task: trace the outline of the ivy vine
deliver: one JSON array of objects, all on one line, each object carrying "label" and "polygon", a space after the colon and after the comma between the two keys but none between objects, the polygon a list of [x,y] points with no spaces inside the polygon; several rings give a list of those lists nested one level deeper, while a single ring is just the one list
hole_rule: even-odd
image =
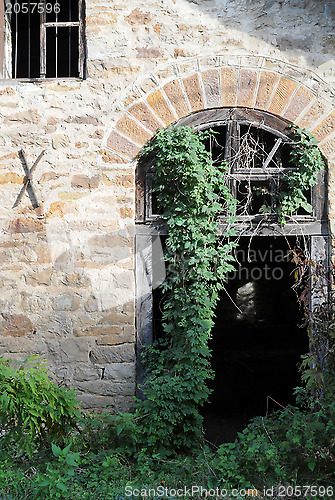
[{"label": "ivy vine", "polygon": [[301,129],[294,125],[291,126],[293,132],[294,142],[290,155],[290,161],[296,169],[285,176],[283,180],[287,182],[287,188],[279,193],[277,211],[281,223],[285,224],[288,218],[297,213],[300,208],[303,208],[306,212],[311,213],[313,209],[312,205],[308,201],[305,192],[317,183],[317,177],[319,172],[324,169],[324,162],[318,146],[318,142],[312,134],[304,129]]},{"label": "ivy vine", "polygon": [[[208,346],[216,305],[228,272],[234,269],[233,249],[238,244],[233,240],[237,203],[229,188],[227,181],[228,165],[224,162],[220,165],[214,164],[210,152],[206,150],[204,143],[211,133],[207,131],[195,133],[188,127],[171,127],[160,130],[141,152],[141,158],[155,156],[154,174],[155,178],[154,188],[160,213],[168,228],[165,256],[166,278],[162,285],[163,301],[162,323],[165,339],[146,348],[143,355],[146,378],[143,387],[144,399],[138,402],[136,412],[140,424],[144,446],[152,450],[168,452],[192,448],[201,436],[202,428],[201,406],[207,401],[210,391],[206,383],[213,375],[210,365],[210,351]],[[279,220],[282,224],[301,207],[309,212],[313,209],[306,199],[306,190],[317,182],[317,174],[324,166],[316,141],[310,133],[295,127],[293,131],[296,140],[291,155],[291,161],[297,168],[286,177],[287,189],[279,194],[277,210]],[[219,234],[218,215],[226,215],[226,224],[223,233]]]},{"label": "ivy vine", "polygon": [[[147,374],[143,390],[145,397],[138,407],[138,415],[144,419],[142,436],[146,445],[152,449],[174,450],[191,448],[201,435],[202,419],[199,410],[207,399],[210,392],[205,382],[213,375],[210,366],[210,353],[208,345],[218,294],[227,273],[233,269],[232,249],[236,244],[229,240],[234,233],[232,226],[236,204],[225,182],[226,165],[214,166],[211,155],[204,146],[204,140],[209,136],[208,132],[195,133],[188,127],[170,128],[159,131],[152,141],[143,149],[142,156],[155,152],[155,190],[162,217],[168,228],[165,257],[167,272],[162,288],[163,296],[163,327],[165,334],[165,345],[157,344],[148,348],[144,357]],[[224,210],[227,214],[227,228],[220,237],[217,218]]]}]

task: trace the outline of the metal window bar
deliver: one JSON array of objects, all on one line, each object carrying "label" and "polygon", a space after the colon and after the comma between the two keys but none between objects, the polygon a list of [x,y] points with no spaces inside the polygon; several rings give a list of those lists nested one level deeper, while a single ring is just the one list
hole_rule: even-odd
[{"label": "metal window bar", "polygon": [[55,76],[57,79],[58,75],[58,14],[56,11],[56,21],[55,42]]},{"label": "metal window bar", "polygon": [[[5,1],[0,0],[0,35],[4,40],[5,26]],[[1,46],[1,42],[0,45],[0,78],[3,78],[4,74],[4,46]]]},{"label": "metal window bar", "polygon": [[[69,56],[68,75],[70,78],[71,74],[71,49],[72,51],[71,42],[72,42],[71,37],[71,27],[70,25],[69,32],[69,39],[68,43],[69,47]],[[70,23],[72,20],[72,1],[70,0],[69,3],[69,16],[68,18]]]},{"label": "metal window bar", "polygon": [[18,14],[19,13],[15,12],[15,31],[16,29],[15,36],[15,50],[14,69],[14,78],[17,78],[17,72],[18,54]]},{"label": "metal window bar", "polygon": [[85,53],[84,41],[85,37],[85,32],[84,34],[85,29],[84,16],[85,13],[84,8],[85,10],[84,0],[79,0],[78,3],[79,28],[78,37],[79,54],[78,63],[78,71],[79,77],[83,78],[84,76]]},{"label": "metal window bar", "polygon": [[31,17],[30,0],[28,0],[28,78],[32,77],[31,76]]},{"label": "metal window bar", "polygon": [[46,74],[46,0],[42,0],[44,5],[44,9],[43,7],[42,12],[40,15],[40,74],[41,78],[45,78]]}]

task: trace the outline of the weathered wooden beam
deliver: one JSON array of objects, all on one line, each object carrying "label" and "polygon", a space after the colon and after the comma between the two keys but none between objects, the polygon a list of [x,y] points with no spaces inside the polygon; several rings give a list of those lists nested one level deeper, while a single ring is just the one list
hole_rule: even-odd
[{"label": "weathered wooden beam", "polygon": [[136,283],[136,323],[137,339],[136,344],[137,348],[136,352],[137,358],[137,393],[138,397],[143,396],[139,387],[143,382],[145,375],[143,365],[141,359],[141,353],[143,346],[152,344],[153,301],[152,292],[153,288],[152,257],[152,236],[149,234],[137,234],[135,240]]},{"label": "weathered wooden beam", "polygon": [[45,152],[45,150],[42,151],[35,161],[31,169],[30,170],[24,152],[22,148],[19,152],[19,154],[25,174],[24,184],[12,208],[16,208],[22,199],[25,192],[27,190],[29,196],[33,207],[36,208],[40,206],[34,189],[32,183],[32,174],[36,168],[38,164]]},{"label": "weathered wooden beam", "polygon": [[282,138],[278,138],[275,143],[273,147],[262,166],[263,170],[264,168],[265,170],[270,163],[273,157],[277,151],[279,147],[282,142]]}]

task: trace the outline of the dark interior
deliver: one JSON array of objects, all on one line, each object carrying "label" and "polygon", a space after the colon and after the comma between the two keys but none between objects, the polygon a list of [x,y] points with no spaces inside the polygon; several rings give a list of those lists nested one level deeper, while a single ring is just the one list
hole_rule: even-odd
[{"label": "dark interior", "polygon": [[[244,428],[252,417],[266,413],[295,402],[293,389],[301,383],[297,365],[300,360],[300,356],[308,351],[308,339],[296,294],[291,288],[295,282],[293,274],[294,266],[289,256],[289,249],[300,245],[296,237],[241,237],[235,254],[240,265],[236,265],[236,271],[229,274],[225,288],[220,295],[210,347],[212,351],[212,367],[216,376],[209,384],[213,392],[203,411],[205,422],[206,438],[214,444],[235,440],[238,431]],[[153,331],[155,340],[163,337],[161,322],[162,294],[158,284],[164,278],[160,258],[165,238],[160,237],[162,248],[154,244],[153,267]]]},{"label": "dark interior", "polygon": [[77,26],[72,27],[60,27],[56,28],[52,27],[47,28],[46,33],[47,60],[46,69],[46,77],[70,77],[68,76],[76,77],[79,75],[78,62],[79,53],[78,46],[79,35]]},{"label": "dark interior", "polygon": [[12,13],[10,18],[11,22],[12,46],[12,78],[40,78],[40,15],[36,8],[28,13],[22,10],[22,3],[27,6],[28,2],[17,2],[12,1]]},{"label": "dark interior", "polygon": [[292,273],[294,266],[286,256],[290,247],[295,247],[296,238],[270,237],[245,238],[241,237],[237,254],[239,262],[235,272],[231,273],[216,310],[216,318],[210,345],[212,352],[212,367],[215,373],[215,378],[210,384],[213,391],[209,402],[204,409],[205,425],[208,440],[217,444],[235,439],[236,433],[244,427],[252,417],[265,414],[294,402],[293,390],[300,382],[297,366],[301,355],[308,351],[308,340],[306,329],[302,327],[302,317],[295,294],[291,287],[295,283]]}]

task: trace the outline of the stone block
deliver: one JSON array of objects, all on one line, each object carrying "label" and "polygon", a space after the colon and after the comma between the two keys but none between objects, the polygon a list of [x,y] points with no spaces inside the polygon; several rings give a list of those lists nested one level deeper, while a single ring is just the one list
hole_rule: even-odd
[{"label": "stone block", "polygon": [[129,24],[133,25],[137,24],[141,25],[145,25],[151,22],[152,18],[151,14],[148,12],[144,12],[139,9],[140,8],[135,8],[129,15],[125,17],[125,19]]},{"label": "stone block", "polygon": [[10,222],[8,229],[8,233],[35,233],[45,231],[45,221],[41,220],[31,217],[26,217],[22,216]]},{"label": "stone block", "polygon": [[72,177],[71,183],[71,187],[77,188],[90,189],[94,189],[98,188],[100,181],[100,179],[98,175],[97,175],[90,177],[86,175],[82,174],[77,174]]},{"label": "stone block", "polygon": [[46,215],[46,217],[64,217],[65,214],[77,214],[78,212],[78,208],[77,204],[69,202],[55,201],[50,204],[50,206],[49,210]]},{"label": "stone block", "polygon": [[120,207],[120,212],[121,218],[134,218],[134,210],[128,207]]},{"label": "stone block", "polygon": [[86,115],[84,116],[76,116],[68,118],[64,121],[67,123],[81,124],[98,126],[103,125],[103,122],[98,118],[94,116]]},{"label": "stone block", "polygon": [[1,313],[0,331],[0,335],[6,337],[20,337],[34,333],[34,326],[32,322],[26,315],[20,314],[15,314]]},{"label": "stone block", "polygon": [[107,186],[111,186],[115,185],[124,187],[129,188],[134,188],[135,183],[135,179],[133,174],[132,174],[121,173],[115,176],[115,175],[111,178],[105,174],[103,174],[103,180],[105,185]]},{"label": "stone block", "polygon": [[320,145],[319,146],[320,149],[323,154],[326,158],[333,158],[335,155],[335,137],[331,137],[333,138],[328,139]]},{"label": "stone block", "polygon": [[50,315],[48,317],[48,322],[44,324],[45,333],[51,334],[53,336],[60,336],[64,338],[73,334],[73,321],[71,312],[66,311],[54,312],[50,311]]},{"label": "stone block", "polygon": [[24,124],[30,124],[37,125],[39,124],[41,120],[41,116],[38,112],[37,109],[27,109],[29,110],[19,112],[5,118],[4,123],[7,124],[11,124],[16,122],[20,122]]},{"label": "stone block", "polygon": [[221,69],[221,90],[222,106],[235,106],[236,104],[238,83],[238,70],[234,68],[229,67],[225,67]]},{"label": "stone block", "polygon": [[155,59],[163,58],[163,51],[155,47],[136,47],[137,54],[136,57],[140,59],[140,58]]},{"label": "stone block", "polygon": [[183,91],[180,83],[178,80],[174,80],[164,85],[164,90],[178,117],[181,118],[188,115],[190,111]]},{"label": "stone block", "polygon": [[184,88],[190,104],[192,112],[198,111],[199,110],[204,109],[204,100],[202,91],[200,83],[199,74],[194,74],[190,76],[183,79]]},{"label": "stone block", "polygon": [[47,268],[49,269],[45,269],[38,271],[29,273],[26,277],[26,281],[27,285],[34,286],[39,286],[43,285],[46,286],[51,284],[51,277],[53,269],[51,268]]},{"label": "stone block", "polygon": [[41,356],[45,356],[47,352],[47,346],[43,339],[30,336],[29,338],[20,336],[22,337],[0,337],[0,349],[2,352],[13,353],[22,353],[28,356],[33,354],[37,354]]},{"label": "stone block", "polygon": [[128,311],[127,308],[121,305],[121,306],[113,308],[107,312],[105,314],[99,321],[99,324],[108,324],[112,325],[125,324],[134,324],[134,312],[131,310]]},{"label": "stone block", "polygon": [[102,27],[100,26],[106,25],[108,26],[113,24],[117,22],[117,17],[114,13],[110,12],[101,12],[98,14],[90,15],[86,17],[86,23],[87,27],[97,26]]},{"label": "stone block", "polygon": [[114,409],[115,411],[119,411],[119,404],[115,403],[116,398],[114,397],[101,396],[90,394],[84,393],[76,390],[77,398],[80,403],[81,408],[86,409],[91,409],[89,410],[95,409],[99,410],[108,408],[109,409]]},{"label": "stone block", "polygon": [[34,251],[37,257],[36,261],[40,264],[52,263],[52,260],[49,245],[49,244],[43,241],[38,241],[34,247]]},{"label": "stone block", "polygon": [[277,74],[269,71],[261,71],[260,77],[255,104],[255,108],[263,110],[267,109],[269,105],[271,96],[272,96],[275,86],[278,82],[279,78]]},{"label": "stone block", "polygon": [[11,183],[16,184],[23,184],[24,178],[24,176],[21,176],[13,172],[8,172],[5,174],[1,174],[0,177],[0,185]]},{"label": "stone block", "polygon": [[87,300],[84,306],[85,311],[90,312],[95,312],[99,310],[99,303],[97,299],[94,295],[91,295]]},{"label": "stone block", "polygon": [[321,141],[323,139],[335,131],[335,111],[332,112],[321,122],[322,123],[312,130],[312,131],[317,140]]},{"label": "stone block", "polygon": [[216,68],[215,70],[209,70],[205,71],[202,75],[202,79],[204,87],[207,103],[207,107],[211,108],[214,107],[218,107],[221,105],[220,92],[220,83],[219,72]]},{"label": "stone block", "polygon": [[119,164],[123,164],[127,163],[127,160],[124,159],[117,155],[110,152],[106,150],[101,150],[100,153],[102,156],[102,160],[104,163]]},{"label": "stone block", "polygon": [[61,361],[66,363],[73,362],[79,363],[83,362],[88,364],[89,360],[89,356],[90,348],[87,339],[83,338],[77,338],[73,339],[69,338],[68,339],[64,339],[59,342],[59,354]]},{"label": "stone block", "polygon": [[85,274],[81,273],[66,273],[61,279],[61,281],[64,285],[72,287],[78,287],[80,288],[89,286],[91,282],[90,280]]},{"label": "stone block", "polygon": [[139,144],[143,144],[149,140],[151,136],[148,132],[141,127],[132,119],[127,115],[123,115],[123,117],[118,121],[116,125],[116,129],[133,140],[135,142]]},{"label": "stone block", "polygon": [[132,408],[133,408],[135,403],[134,398],[134,396],[126,396],[122,395],[120,396],[115,396],[114,399],[114,404],[118,411],[119,412],[126,412],[124,413],[130,412]]},{"label": "stone block", "polygon": [[[45,294],[45,290],[34,290],[33,293],[21,292],[20,300],[22,309],[27,312],[35,314],[39,314],[47,309],[49,310],[49,303],[50,303],[48,295]],[[48,316],[48,322],[50,319]]]},{"label": "stone block", "polygon": [[168,104],[160,90],[156,90],[149,95],[147,99],[147,102],[152,109],[156,116],[160,118],[165,124],[167,126],[174,122],[176,120]]},{"label": "stone block", "polygon": [[135,365],[132,363],[115,363],[111,365],[106,365],[104,371],[104,379],[109,380],[117,381],[130,382],[128,381],[134,382],[135,378]]},{"label": "stone block", "polygon": [[99,324],[101,325],[90,326],[92,327],[87,328],[83,331],[83,335],[98,336],[106,335],[115,338],[115,342],[112,343],[117,344],[123,343],[126,341],[122,341],[122,328],[121,326],[113,325],[103,325]]},{"label": "stone block", "polygon": [[301,86],[297,91],[289,105],[285,111],[283,115],[284,118],[292,122],[296,122],[295,121],[302,112],[307,108],[314,98],[313,94],[305,88]]},{"label": "stone block", "polygon": [[89,239],[88,244],[91,246],[105,247],[110,249],[118,246],[123,247],[131,247],[132,241],[130,238],[119,232],[115,232],[113,233],[109,233],[101,235],[93,236],[95,237]]},{"label": "stone block", "polygon": [[134,283],[134,274],[133,270],[120,270],[120,272],[115,273],[113,279],[114,277],[114,281],[116,288],[131,289]]},{"label": "stone block", "polygon": [[135,363],[135,347],[134,343],[129,343],[127,344],[115,345],[111,347],[109,346],[98,345],[92,348],[90,352],[89,357],[92,363],[102,364],[123,363]]},{"label": "stone block", "polygon": [[89,365],[85,364],[76,365],[73,371],[73,377],[75,381],[83,382],[90,381],[100,380],[102,375],[102,369],[96,366]]},{"label": "stone block", "polygon": [[315,128],[316,123],[317,123],[323,115],[324,117],[330,108],[330,104],[318,99],[306,112],[297,122],[298,126],[307,130],[311,130]]},{"label": "stone block", "polygon": [[60,292],[59,296],[55,297],[52,302],[53,304],[53,309],[56,311],[73,311],[78,309],[80,303],[80,299],[77,295],[66,293],[62,293]]},{"label": "stone block", "polygon": [[54,136],[52,140],[52,145],[53,149],[57,150],[61,150],[69,147],[70,141],[69,137],[66,135],[62,134],[58,134]]},{"label": "stone block", "polygon": [[119,134],[115,129],[110,134],[107,141],[107,146],[113,150],[117,153],[120,153],[129,157],[129,159],[134,158],[141,148],[128,140],[124,137]]},{"label": "stone block", "polygon": [[134,104],[129,110],[129,114],[130,113],[138,120],[148,129],[152,131],[153,133],[157,131],[157,129],[161,127],[161,123],[157,120],[153,114],[146,105],[142,102]]},{"label": "stone block", "polygon": [[85,393],[96,394],[100,396],[116,396],[114,395],[130,396],[135,395],[135,382],[119,382],[111,383],[111,380],[95,380],[97,381],[77,382],[76,385],[77,389]]},{"label": "stone block", "polygon": [[[135,336],[133,332],[124,328],[122,329],[121,333],[114,332],[116,328],[120,328],[121,327],[105,326],[101,326],[99,327],[94,327],[90,330],[94,330],[96,336],[101,335],[103,336],[96,338],[97,345],[118,345],[126,343],[130,343],[135,341]],[[113,334],[109,334],[110,331]]]},{"label": "stone block", "polygon": [[252,107],[253,105],[254,96],[256,88],[257,80],[257,72],[253,70],[241,69],[239,77],[238,100],[238,106],[247,107]]},{"label": "stone block", "polygon": [[40,178],[38,182],[40,184],[51,181],[56,180],[61,176],[55,172],[51,171],[43,174]]},{"label": "stone block", "polygon": [[281,115],[291,98],[293,93],[297,87],[298,83],[285,77],[281,77],[279,83],[271,100],[269,108],[270,112],[277,115]]}]

